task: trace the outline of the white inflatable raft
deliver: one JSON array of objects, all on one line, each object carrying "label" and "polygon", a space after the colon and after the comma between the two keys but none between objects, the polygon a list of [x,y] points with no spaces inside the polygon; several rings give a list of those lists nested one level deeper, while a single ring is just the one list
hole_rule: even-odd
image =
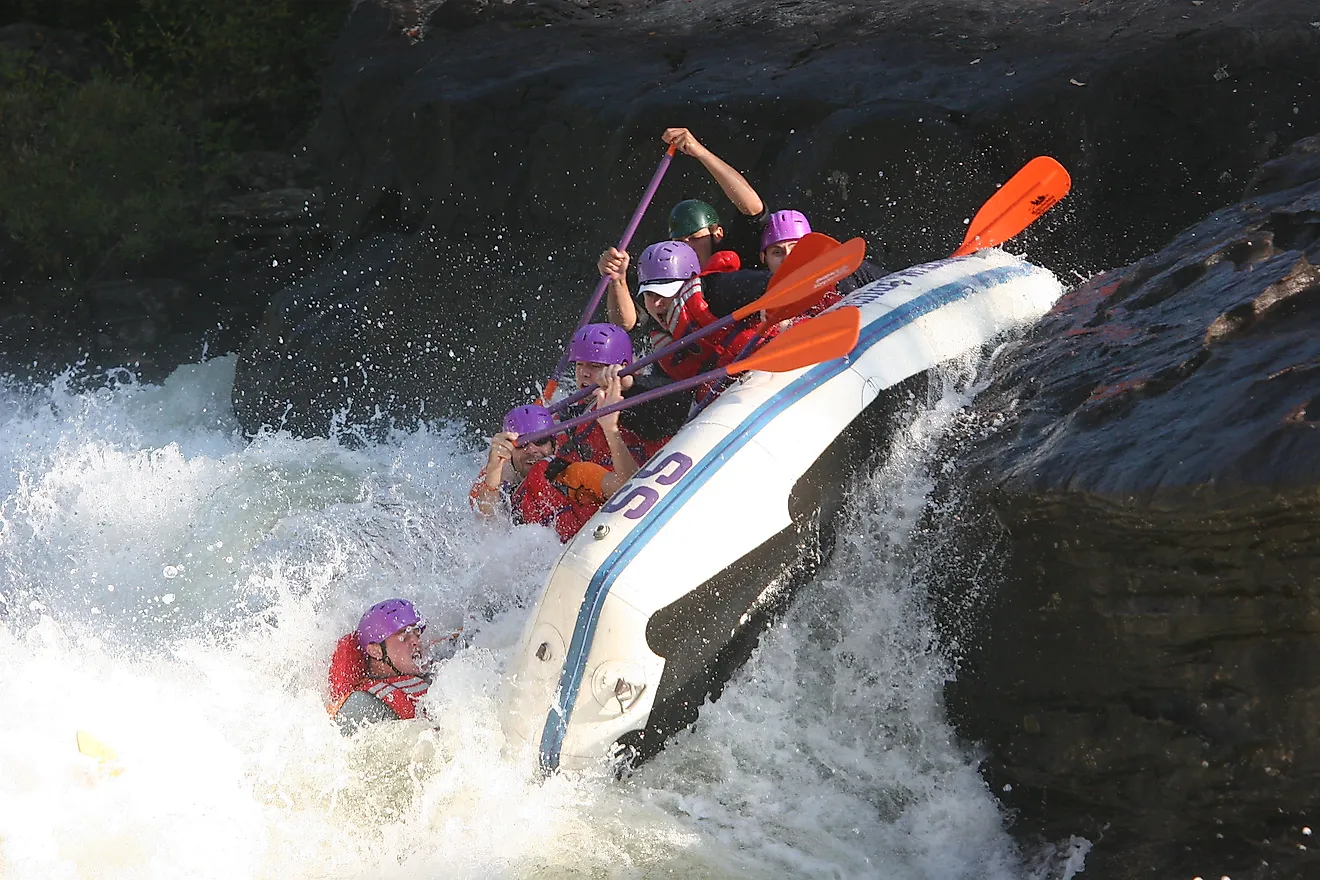
[{"label": "white inflatable raft", "polygon": [[850,356],[788,373],[749,372],[688,424],[622,488],[562,551],[512,659],[502,699],[503,724],[511,745],[534,745],[544,770],[579,767],[613,755],[635,761],[657,752],[667,737],[696,719],[696,712],[749,654],[770,615],[817,568],[832,546],[832,528],[850,470],[876,444],[875,427],[858,418],[887,389],[1045,314],[1062,293],[1052,273],[996,249],[909,268],[861,288],[843,301],[862,310],[861,338]]}]

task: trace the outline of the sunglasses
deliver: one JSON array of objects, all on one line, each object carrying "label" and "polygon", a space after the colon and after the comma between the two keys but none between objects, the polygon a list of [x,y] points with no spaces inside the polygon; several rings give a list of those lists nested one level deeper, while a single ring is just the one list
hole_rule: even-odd
[{"label": "sunglasses", "polygon": [[413,634],[422,635],[425,631],[427,625],[423,623],[405,627],[395,634],[397,636],[401,636],[405,637]]},{"label": "sunglasses", "polygon": [[547,437],[540,440],[531,442],[527,445],[540,447],[547,446],[554,449],[556,440],[552,437]]},{"label": "sunglasses", "polygon": [[700,229],[688,235],[680,237],[674,240],[685,243],[690,243],[695,240],[713,235],[714,226]]}]

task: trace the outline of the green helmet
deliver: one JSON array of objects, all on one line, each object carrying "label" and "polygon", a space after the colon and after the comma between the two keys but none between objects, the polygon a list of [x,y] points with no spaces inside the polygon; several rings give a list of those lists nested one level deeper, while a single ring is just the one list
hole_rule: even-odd
[{"label": "green helmet", "polygon": [[668,225],[670,239],[676,239],[690,235],[698,230],[721,224],[714,208],[705,202],[697,199],[689,199],[680,202],[673,208],[669,216]]}]

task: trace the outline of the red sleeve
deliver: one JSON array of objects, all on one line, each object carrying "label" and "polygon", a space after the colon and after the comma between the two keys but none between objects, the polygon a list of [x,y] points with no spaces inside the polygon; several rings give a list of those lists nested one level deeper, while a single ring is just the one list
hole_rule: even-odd
[{"label": "red sleeve", "polygon": [[705,275],[738,271],[742,268],[740,256],[734,251],[730,250],[714,251],[700,274]]},{"label": "red sleeve", "polygon": [[357,633],[353,632],[340,637],[330,664],[328,677],[330,705],[335,709],[354,691],[358,684],[366,675],[365,662],[359,646]]}]

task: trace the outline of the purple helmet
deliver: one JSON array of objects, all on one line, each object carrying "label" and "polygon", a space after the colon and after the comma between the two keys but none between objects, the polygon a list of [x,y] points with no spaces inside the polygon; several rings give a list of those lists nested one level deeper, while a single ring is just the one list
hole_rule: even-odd
[{"label": "purple helmet", "polygon": [[761,237],[761,250],[763,251],[775,244],[785,241],[796,241],[812,231],[809,222],[804,214],[795,210],[782,210],[771,214]]},{"label": "purple helmet", "polygon": [[424,627],[426,623],[418,615],[412,603],[404,599],[391,599],[375,604],[363,615],[357,628],[359,645],[365,653],[367,645],[381,642],[409,626]]},{"label": "purple helmet", "polygon": [[631,341],[626,331],[616,325],[608,323],[594,323],[583,326],[573,337],[569,345],[569,356],[572,361],[584,363],[629,365],[632,361],[632,350]]},{"label": "purple helmet", "polygon": [[639,281],[643,284],[653,280],[686,280],[701,272],[700,261],[695,251],[686,242],[670,241],[662,241],[649,246],[643,251],[638,266]]},{"label": "purple helmet", "polygon": [[677,294],[683,283],[701,272],[701,263],[695,251],[687,243],[674,241],[662,241],[651,245],[644,250],[638,264],[638,275],[641,293],[651,292],[665,297],[671,297]]},{"label": "purple helmet", "polygon": [[549,410],[545,407],[533,404],[513,408],[505,416],[503,422],[503,430],[521,435],[528,434],[547,428],[552,428],[555,424],[553,417]]}]

